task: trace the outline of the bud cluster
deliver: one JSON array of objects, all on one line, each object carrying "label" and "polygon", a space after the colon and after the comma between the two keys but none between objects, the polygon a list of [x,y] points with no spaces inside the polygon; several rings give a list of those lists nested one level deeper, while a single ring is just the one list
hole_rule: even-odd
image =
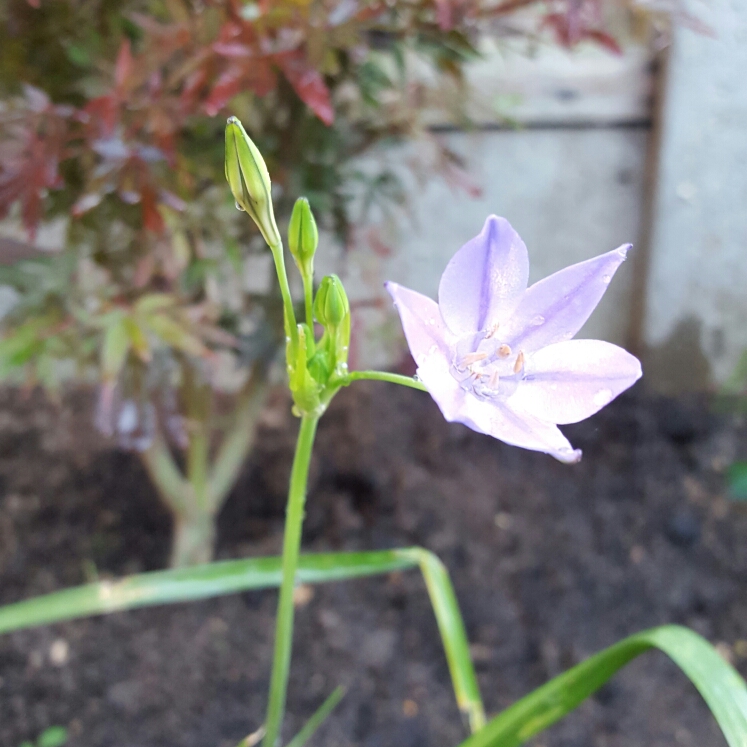
[{"label": "bud cluster", "polygon": [[[285,325],[287,333],[286,360],[289,382],[297,414],[320,413],[347,377],[347,364],[350,336],[350,306],[342,283],[336,275],[324,276],[315,294],[313,289],[314,259],[319,239],[317,226],[307,198],[301,198],[296,201],[288,227],[289,250],[302,277],[306,304],[306,323],[297,323],[289,291],[285,311]],[[271,182],[265,162],[256,146],[248,136],[238,119],[231,117],[227,122],[225,173],[237,206],[253,219],[273,253],[282,291],[288,288],[281,239],[275,220],[271,194]],[[322,328],[321,338],[317,339],[315,333],[315,320]]]}]

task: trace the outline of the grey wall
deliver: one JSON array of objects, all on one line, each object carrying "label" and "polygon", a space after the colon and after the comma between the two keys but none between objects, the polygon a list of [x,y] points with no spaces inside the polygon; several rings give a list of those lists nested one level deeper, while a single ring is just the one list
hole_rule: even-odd
[{"label": "grey wall", "polygon": [[651,247],[651,256],[644,338],[650,349],[646,357],[652,380],[661,388],[670,391],[703,387],[710,382],[722,382],[730,375],[742,351],[747,349],[747,3],[742,0],[711,0],[707,3],[691,3],[689,9],[713,29],[715,38],[679,27],[675,32],[665,89],[659,169]]},{"label": "grey wall", "polygon": [[[380,287],[389,278],[435,298],[441,271],[458,248],[479,232],[490,212],[507,217],[523,238],[530,252],[531,283],[565,266],[636,240],[640,226],[642,184],[648,130],[643,127],[537,128],[515,131],[485,131],[475,134],[453,133],[443,136],[448,146],[466,156],[472,178],[482,189],[482,195],[475,198],[434,176],[421,186],[410,176],[409,199],[412,213],[410,221],[402,221],[388,242],[393,251],[390,257],[381,257],[370,251],[350,253],[342,268],[354,300],[384,299],[381,308],[359,309],[358,320],[365,319],[366,346],[359,359],[360,365],[383,365],[393,362],[402,351],[402,340],[394,310]],[[628,261],[619,271],[602,303],[580,335],[624,343],[628,332],[632,263]],[[412,149],[402,148],[380,154],[393,163],[407,161]],[[372,157],[370,167],[381,165]]]}]

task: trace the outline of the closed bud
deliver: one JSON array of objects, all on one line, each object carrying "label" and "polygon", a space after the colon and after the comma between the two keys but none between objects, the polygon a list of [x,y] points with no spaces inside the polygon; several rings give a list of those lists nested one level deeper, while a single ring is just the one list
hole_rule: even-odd
[{"label": "closed bud", "polygon": [[313,274],[313,260],[318,244],[318,229],[307,199],[302,197],[296,200],[289,223],[288,234],[289,249],[299,269],[303,273]]},{"label": "closed bud", "polygon": [[349,316],[349,302],[343,286],[338,276],[333,274],[324,277],[317,292],[314,304],[314,314],[319,323],[328,328],[337,328]]},{"label": "closed bud", "polygon": [[314,412],[320,406],[319,397],[320,385],[308,368],[309,359],[314,351],[314,341],[312,332],[306,324],[298,324],[297,329],[297,342],[292,353],[293,358],[289,370],[289,383],[295,406],[299,414]]},{"label": "closed bud", "polygon": [[271,195],[271,182],[265,162],[256,146],[248,136],[239,120],[231,116],[227,122],[225,138],[225,174],[238,208],[248,213],[260,230],[269,246],[274,249],[282,244],[275,220]]}]

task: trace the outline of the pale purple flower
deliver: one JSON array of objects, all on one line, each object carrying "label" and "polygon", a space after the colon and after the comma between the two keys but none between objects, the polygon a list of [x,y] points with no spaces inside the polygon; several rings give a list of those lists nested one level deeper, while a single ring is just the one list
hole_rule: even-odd
[{"label": "pale purple flower", "polygon": [[418,367],[417,373],[448,421],[456,421],[513,445],[547,453],[569,464],[580,460],[581,450],[574,450],[557,425],[577,422],[591,416],[634,383],[641,375],[640,361],[620,347],[599,340],[572,340],[599,302],[631,245],[626,245],[602,255],[568,267],[528,287],[528,255],[524,243],[505,218],[489,216],[481,233],[462,247],[448,264],[439,283],[439,304],[421,294],[391,282],[385,284],[397,307],[409,346]]}]

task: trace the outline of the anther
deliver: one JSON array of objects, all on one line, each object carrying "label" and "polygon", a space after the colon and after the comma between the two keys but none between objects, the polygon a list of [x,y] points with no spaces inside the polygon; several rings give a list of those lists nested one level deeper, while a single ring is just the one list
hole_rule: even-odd
[{"label": "anther", "polygon": [[515,362],[513,370],[517,375],[523,368],[524,366],[524,352],[520,351]]},{"label": "anther", "polygon": [[487,357],[487,353],[476,352],[467,355],[462,359],[461,364],[466,367],[468,367],[475,363],[483,360]]},{"label": "anther", "polygon": [[491,374],[488,386],[494,390],[498,388],[499,380],[499,375],[497,371],[493,371],[493,373]]},{"label": "anther", "polygon": [[504,343],[498,347],[498,355],[502,358],[506,358],[510,356],[512,352],[510,346]]},{"label": "anther", "polygon": [[499,328],[499,324],[495,322],[489,329],[485,337],[485,339],[489,339],[493,337],[497,332]]}]

